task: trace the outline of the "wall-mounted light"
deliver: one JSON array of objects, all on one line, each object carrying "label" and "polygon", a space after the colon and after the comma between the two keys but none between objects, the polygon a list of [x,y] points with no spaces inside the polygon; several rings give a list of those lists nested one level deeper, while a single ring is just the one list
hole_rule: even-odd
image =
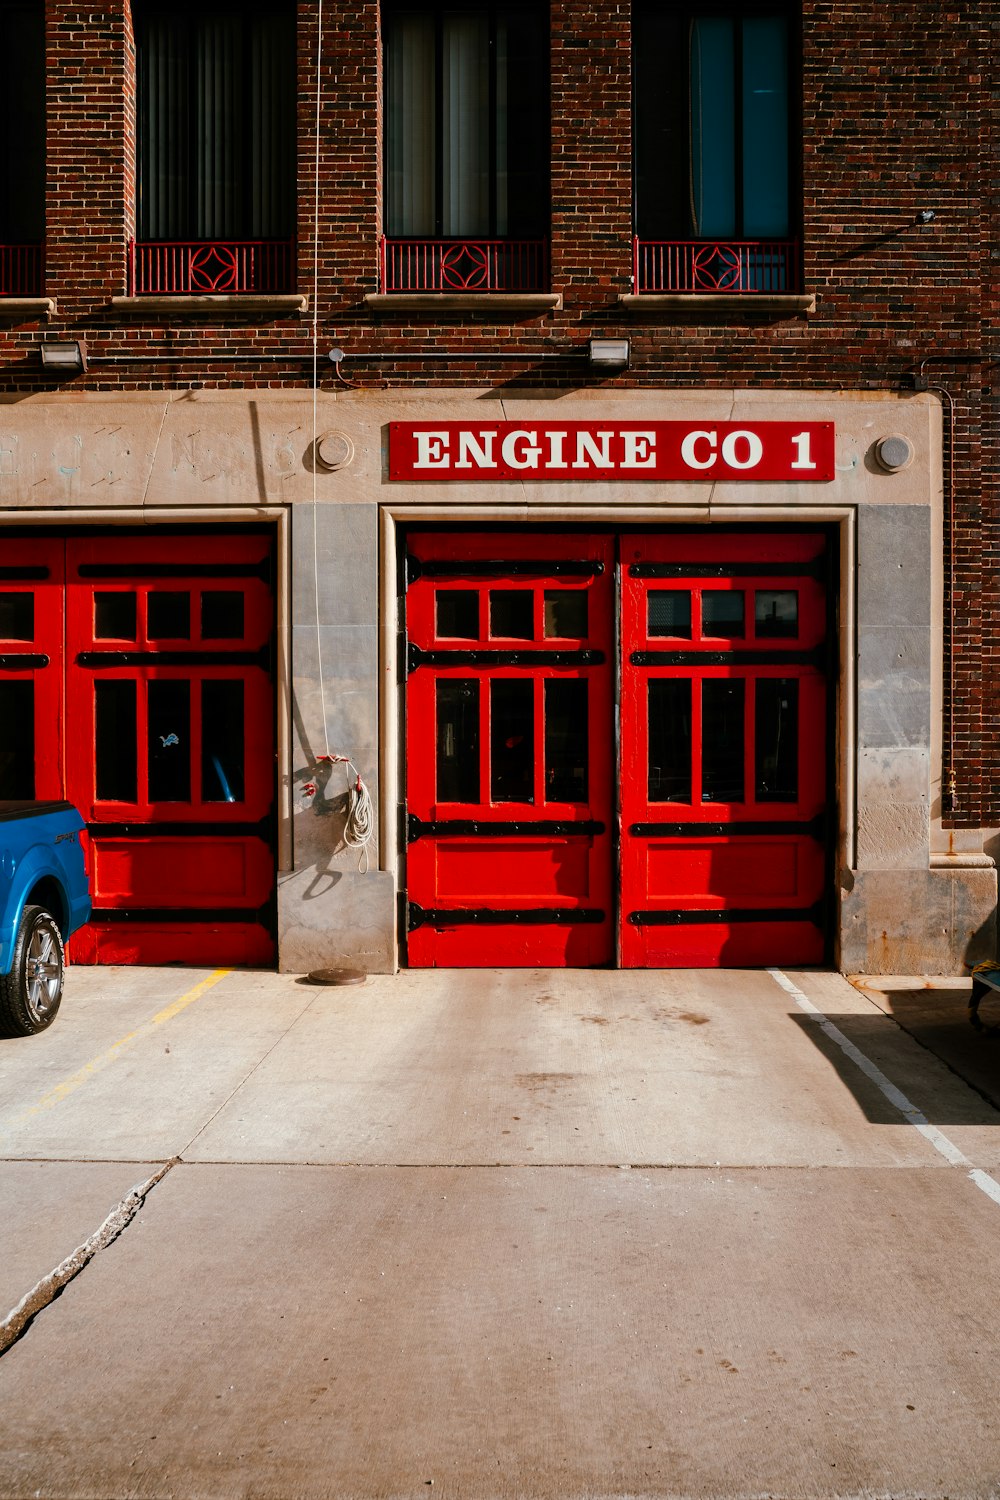
[{"label": "wall-mounted light", "polygon": [[589,364],[592,369],[603,371],[619,371],[629,368],[630,344],[628,339],[611,339],[591,338],[588,347]]},{"label": "wall-mounted light", "polygon": [[67,375],[82,373],[87,370],[87,348],[85,340],[58,341],[54,340],[43,340],[40,345],[42,365],[44,369]]},{"label": "wall-mounted light", "polygon": [[936,212],[932,209],[925,209],[920,211],[916,215],[915,222],[922,225],[926,225],[932,223],[936,218]]}]

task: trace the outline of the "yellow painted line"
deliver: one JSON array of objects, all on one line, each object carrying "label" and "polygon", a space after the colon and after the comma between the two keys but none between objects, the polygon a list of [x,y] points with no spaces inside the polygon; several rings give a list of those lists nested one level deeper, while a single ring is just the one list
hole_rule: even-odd
[{"label": "yellow painted line", "polygon": [[105,1051],[89,1061],[76,1072],[50,1089],[40,1100],[9,1123],[15,1125],[51,1108],[72,1094],[122,1054],[134,1041],[149,1034],[157,1027],[170,1020],[196,1001],[207,991],[233,971],[229,968],[219,968],[146,1022],[114,1043]]}]

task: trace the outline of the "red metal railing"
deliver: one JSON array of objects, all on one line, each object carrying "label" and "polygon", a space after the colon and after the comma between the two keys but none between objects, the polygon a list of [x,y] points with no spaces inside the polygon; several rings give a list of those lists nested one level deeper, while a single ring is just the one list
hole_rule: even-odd
[{"label": "red metal railing", "polygon": [[44,247],[40,244],[0,244],[0,297],[42,296],[44,285]]},{"label": "red metal railing", "polygon": [[497,291],[520,292],[547,291],[549,286],[549,241],[529,241],[506,239],[404,239],[383,237],[381,244],[381,284],[384,292],[429,292],[484,293]]},{"label": "red metal railing", "polygon": [[295,290],[295,240],[278,241],[209,241],[131,242],[129,248],[129,290],[131,295],[234,293],[277,293]]},{"label": "red metal railing", "polygon": [[634,285],[637,293],[738,293],[742,294],[798,292],[801,288],[799,249],[798,241],[648,241],[636,239],[634,243]]}]

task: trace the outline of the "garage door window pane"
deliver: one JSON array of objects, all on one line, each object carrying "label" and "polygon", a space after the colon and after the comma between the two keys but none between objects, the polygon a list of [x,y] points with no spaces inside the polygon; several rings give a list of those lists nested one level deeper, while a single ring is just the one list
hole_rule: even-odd
[{"label": "garage door window pane", "polygon": [[32,681],[0,682],[0,798],[31,799],[35,797],[34,764],[34,685]]},{"label": "garage door window pane", "polygon": [[436,797],[439,802],[480,803],[479,683],[476,679],[438,681],[436,692]]}]

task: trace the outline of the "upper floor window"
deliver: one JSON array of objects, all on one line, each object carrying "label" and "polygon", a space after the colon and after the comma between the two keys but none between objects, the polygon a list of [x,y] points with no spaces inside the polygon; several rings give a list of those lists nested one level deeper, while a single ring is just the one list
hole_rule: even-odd
[{"label": "upper floor window", "polygon": [[[140,285],[137,290],[281,290],[262,283],[287,274],[268,262],[268,246],[284,242],[288,262],[295,220],[295,9],[282,5],[197,4],[192,0],[151,0],[136,7],[137,86],[137,226],[139,242],[200,243],[200,269],[193,285]],[[176,275],[164,264],[158,269],[144,263],[143,276],[161,282]]]},{"label": "upper floor window", "polygon": [[492,4],[464,7],[389,2],[383,10],[385,86],[386,235],[410,240],[455,239],[466,241],[473,257],[486,250],[483,242],[494,240],[542,241],[548,226],[549,135],[547,11],[535,4]]},{"label": "upper floor window", "polygon": [[44,22],[43,5],[39,3],[8,3],[0,5],[0,135],[4,185],[0,194],[0,295],[34,295],[42,291],[42,247],[45,219],[45,117]]},{"label": "upper floor window", "polygon": [[793,56],[789,15],[774,5],[642,4],[636,9],[634,25],[636,232],[639,241],[668,243],[675,247],[670,278],[679,282],[678,290],[789,290],[797,272],[796,221],[792,192],[791,119]]}]

